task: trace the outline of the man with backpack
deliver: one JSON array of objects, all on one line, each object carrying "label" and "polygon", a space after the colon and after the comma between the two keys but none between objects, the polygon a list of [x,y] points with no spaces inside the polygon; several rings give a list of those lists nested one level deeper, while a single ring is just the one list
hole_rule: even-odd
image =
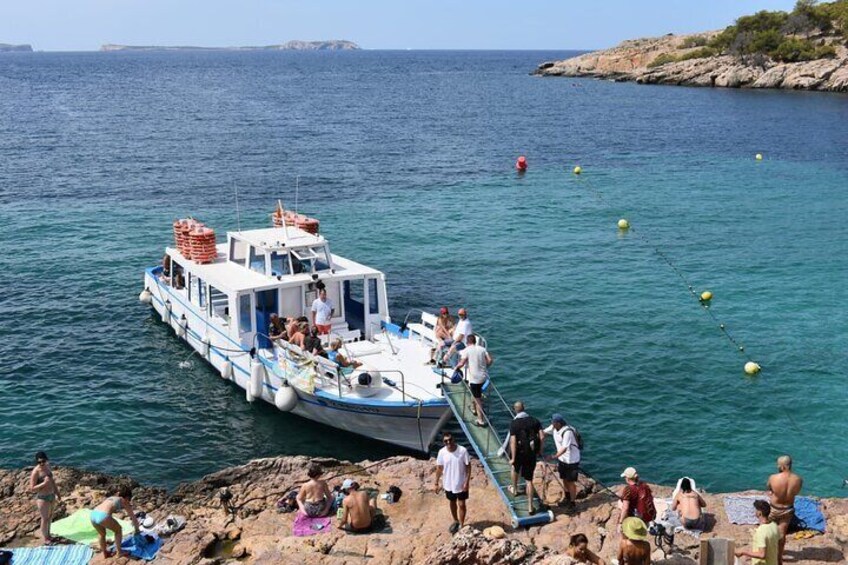
[{"label": "man with backpack", "polygon": [[619,496],[621,501],[621,512],[618,521],[619,527],[626,518],[633,516],[640,518],[647,524],[655,520],[656,516],[656,510],[654,504],[653,496],[649,485],[640,481],[638,473],[636,469],[628,466],[620,476],[625,479],[625,484]]},{"label": "man with backpack", "polygon": [[512,469],[511,477],[512,481],[510,492],[515,496],[518,492],[517,487],[519,476],[525,480],[526,486],[526,494],[528,502],[528,510],[530,514],[534,514],[533,501],[533,478],[538,456],[541,452],[544,436],[540,422],[535,418],[526,413],[523,402],[519,401],[514,404],[515,417],[510,425],[510,449]]},{"label": "man with backpack", "polygon": [[566,506],[568,510],[574,510],[577,494],[577,484],[579,464],[581,460],[582,439],[576,429],[568,425],[563,416],[556,412],[551,418],[551,425],[543,430],[544,434],[553,436],[556,449],[556,454],[550,458],[557,461],[559,475],[563,485],[564,499],[561,505]]}]

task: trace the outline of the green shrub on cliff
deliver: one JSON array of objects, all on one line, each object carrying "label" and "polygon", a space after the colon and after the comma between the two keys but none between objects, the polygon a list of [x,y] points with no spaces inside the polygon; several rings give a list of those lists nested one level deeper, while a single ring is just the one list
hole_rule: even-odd
[{"label": "green shrub on cliff", "polygon": [[706,44],[718,53],[729,53],[745,60],[750,56],[756,55],[760,56],[767,55],[777,60],[787,62],[808,60],[835,56],[835,49],[831,46],[817,46],[809,40],[810,35],[839,31],[848,40],[848,0],[839,0],[828,3],[820,3],[815,0],[798,0],[793,11],[789,13],[778,11],[760,11],[753,15],[738,18],[734,25],[729,26]]},{"label": "green shrub on cliff", "polygon": [[647,65],[648,68],[653,68],[677,61],[677,57],[669,53],[662,53]]},{"label": "green shrub on cliff", "polygon": [[655,68],[670,63],[695,59],[712,57],[718,55],[718,51],[710,47],[703,47],[687,53],[685,53],[678,55],[674,55],[670,53],[663,53],[659,55],[646,66],[649,68]]},{"label": "green shrub on cliff", "polygon": [[695,36],[690,36],[684,39],[681,45],[681,48],[686,49],[697,47],[702,47],[707,45],[708,40],[705,36],[699,35],[693,35]]}]

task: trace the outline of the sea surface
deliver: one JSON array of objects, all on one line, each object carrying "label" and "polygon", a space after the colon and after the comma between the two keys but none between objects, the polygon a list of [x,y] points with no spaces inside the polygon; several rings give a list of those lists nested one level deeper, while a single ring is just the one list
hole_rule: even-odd
[{"label": "sea surface", "polygon": [[[649,481],[669,483],[685,473],[713,492],[761,487],[778,454],[791,453],[809,494],[845,496],[841,481],[848,476],[848,96],[819,93],[696,89],[528,76],[537,63],[570,55],[565,52],[361,52],[349,53],[41,53],[0,55],[0,466],[24,466],[43,448],[55,462],[133,476],[145,482],[169,486],[251,458],[284,454],[329,455],[357,460],[399,453],[393,448],[277,412],[271,405],[245,403],[243,392],[220,379],[138,301],[143,269],[160,261],[175,218],[194,214],[223,234],[229,229],[266,226],[276,200],[318,217],[334,251],[387,272],[392,316],[401,320],[410,308],[465,307],[494,355],[493,377],[508,400],[524,399],[530,412],[543,419],[559,410],[585,437],[584,465],[596,476],[611,483],[631,464]],[[714,293],[709,317],[686,287]],[[749,357],[764,367],[754,378],[742,372]],[[526,154],[530,171],[518,177],[512,163]],[[718,327],[719,322],[746,351],[739,352]],[[617,230],[619,217],[631,221],[631,232]]]}]

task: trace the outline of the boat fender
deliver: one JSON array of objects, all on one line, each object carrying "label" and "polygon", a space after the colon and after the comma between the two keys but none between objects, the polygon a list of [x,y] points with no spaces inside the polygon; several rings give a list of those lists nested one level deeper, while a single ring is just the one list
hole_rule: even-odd
[{"label": "boat fender", "polygon": [[169,324],[170,322],[171,313],[172,309],[172,305],[170,301],[166,300],[163,306],[163,311],[162,309],[161,315],[162,321]]},{"label": "boat fender", "polygon": [[205,336],[202,341],[202,354],[204,358],[209,359],[211,351],[211,340],[209,336]]},{"label": "boat fender", "polygon": [[274,399],[276,407],[281,411],[288,412],[292,411],[297,404],[298,400],[297,394],[294,388],[284,381],[282,386],[280,386],[275,394],[275,398]]},{"label": "boat fender", "polygon": [[188,325],[187,319],[183,314],[178,321],[175,330],[177,336],[181,338],[185,338]]},{"label": "boat fender", "polygon": [[231,380],[233,375],[233,363],[227,358],[224,363],[221,372],[221,377],[228,380]]},{"label": "boat fender", "polygon": [[526,159],[526,157],[522,155],[523,156],[519,156],[516,162],[515,166],[516,170],[520,172],[524,172],[526,171],[528,167]]},{"label": "boat fender", "polygon": [[261,397],[262,392],[264,367],[260,361],[253,360],[251,363],[250,378],[247,389],[248,389],[248,400],[252,402],[254,400]]},{"label": "boat fender", "polygon": [[153,296],[149,289],[145,288],[139,295],[139,301],[144,304],[151,304],[152,302]]}]

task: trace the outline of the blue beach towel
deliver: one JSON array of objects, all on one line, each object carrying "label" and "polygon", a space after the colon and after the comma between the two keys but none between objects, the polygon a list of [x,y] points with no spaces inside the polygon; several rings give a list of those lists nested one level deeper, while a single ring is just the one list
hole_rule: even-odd
[{"label": "blue beach towel", "polygon": [[797,497],[794,505],[795,513],[795,517],[805,525],[807,529],[824,533],[826,529],[826,520],[821,510],[821,503],[808,497]]},{"label": "blue beach towel", "polygon": [[161,538],[154,534],[139,534],[123,540],[121,545],[121,549],[135,558],[141,559],[146,561],[150,561],[154,559],[164,542]]},{"label": "blue beach towel", "polygon": [[26,548],[12,548],[12,565],[87,565],[91,559],[94,553],[92,549],[84,545],[74,544],[70,545],[61,545]]}]

